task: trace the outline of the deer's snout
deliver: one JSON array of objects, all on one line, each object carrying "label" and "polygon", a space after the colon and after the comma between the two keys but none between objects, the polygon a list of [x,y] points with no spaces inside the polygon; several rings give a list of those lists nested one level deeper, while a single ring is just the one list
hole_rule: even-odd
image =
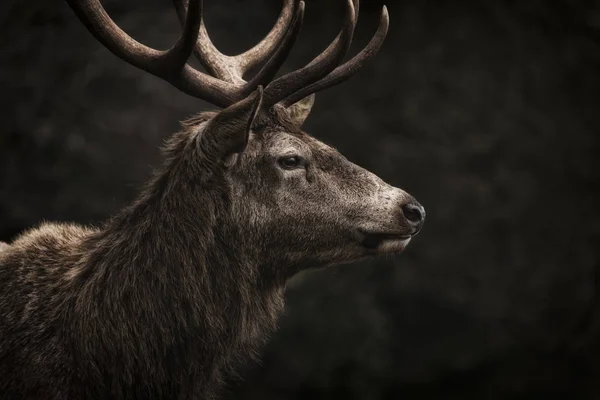
[{"label": "deer's snout", "polygon": [[410,227],[412,228],[411,236],[415,236],[421,230],[425,220],[426,214],[424,207],[420,204],[412,197],[407,203],[401,206],[401,209],[405,219]]}]

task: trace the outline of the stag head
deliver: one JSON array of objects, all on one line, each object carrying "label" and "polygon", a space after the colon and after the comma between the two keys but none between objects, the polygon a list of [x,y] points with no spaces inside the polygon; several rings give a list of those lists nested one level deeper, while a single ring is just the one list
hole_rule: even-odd
[{"label": "stag head", "polygon": [[[382,9],[379,27],[368,45],[349,61],[342,63],[349,49],[358,16],[359,0],[346,0],[346,13],[342,29],[333,42],[318,56],[303,68],[275,78],[276,73],[288,54],[299,33],[304,11],[304,1],[284,0],[282,11],[273,29],[257,46],[237,56],[226,56],[218,51],[208,37],[203,21],[201,0],[173,0],[184,29],[181,37],[171,49],[160,52],[137,42],[115,25],[97,0],[67,0],[94,35],[113,53],[134,65],[166,80],[184,92],[225,108],[219,112],[205,112],[185,122],[183,131],[173,136],[167,146],[169,167],[177,171],[169,175],[187,175],[185,181],[194,182],[205,191],[214,191],[221,203],[217,221],[231,237],[243,238],[236,243],[251,250],[270,265],[285,264],[291,267],[284,273],[288,276],[303,268],[352,261],[369,255],[400,252],[420,230],[425,218],[425,210],[414,198],[401,189],[390,186],[375,175],[352,163],[334,149],[304,132],[301,127],[311,110],[316,92],[346,80],[379,51],[386,35],[389,21],[386,7]],[[186,63],[193,51],[208,73],[197,71]],[[244,74],[259,67],[259,71],[249,80]]]}]

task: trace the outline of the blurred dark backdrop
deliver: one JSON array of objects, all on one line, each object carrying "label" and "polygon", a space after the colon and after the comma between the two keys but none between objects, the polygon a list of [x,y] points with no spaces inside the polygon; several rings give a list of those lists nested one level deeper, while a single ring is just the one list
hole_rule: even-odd
[{"label": "blurred dark backdrop", "polygon": [[[231,399],[404,399],[600,398],[600,148],[600,2],[596,1],[406,1],[390,3],[391,31],[379,56],[351,81],[320,94],[306,130],[335,146],[350,159],[415,195],[427,207],[428,217],[424,230],[401,257],[371,261],[300,275],[289,284],[286,314],[258,366],[250,367],[229,390]],[[64,2],[57,0],[3,0],[0,4],[0,240],[10,240],[21,231],[45,219],[98,224],[132,199],[160,160],[158,146],[178,128],[178,121],[209,106],[118,60],[91,37]],[[217,44],[228,52],[242,51],[266,33],[279,12],[279,0],[206,0],[207,25]],[[169,0],[104,0],[107,10],[132,36],[154,47],[167,48],[177,38],[179,27]],[[299,67],[322,49],[339,29],[342,0],[308,0],[305,28],[286,68]],[[382,1],[363,1],[356,46],[364,44],[375,28]]]}]

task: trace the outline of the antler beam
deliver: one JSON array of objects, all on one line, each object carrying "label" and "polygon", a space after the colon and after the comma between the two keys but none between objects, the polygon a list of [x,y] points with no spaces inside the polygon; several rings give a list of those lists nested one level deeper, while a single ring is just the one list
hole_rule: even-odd
[{"label": "antler beam", "polygon": [[[202,0],[172,0],[183,26],[181,36],[173,47],[163,51],[154,49],[138,42],[117,26],[104,9],[99,0],[66,0],[91,33],[114,54],[131,64],[163,79],[187,94],[203,99],[221,107],[225,107],[248,96],[260,85],[266,86],[264,93],[264,106],[270,107],[278,103],[288,106],[308,95],[346,80],[355,73],[378,52],[387,33],[390,20],[384,5],[378,30],[368,45],[355,57],[340,66],[350,47],[358,18],[359,0],[346,0],[346,10],[343,27],[337,36],[325,50],[304,67],[274,79],[277,72],[287,57],[298,36],[302,24],[304,12],[304,1],[284,0],[281,12],[273,28],[256,46],[237,56],[227,56],[220,52],[211,41],[204,25]],[[209,73],[201,72],[191,67],[187,62],[193,52]],[[249,71],[263,65],[259,72],[247,82],[243,76]]]},{"label": "antler beam", "polygon": [[186,18],[183,32],[177,43],[169,50],[161,51],[148,47],[136,41],[116,25],[103,8],[99,0],[67,0],[70,6],[92,34],[106,47],[114,54],[129,63],[152,74],[167,80],[179,89],[193,96],[202,98],[217,104],[226,105],[228,99],[233,97],[234,86],[193,69],[185,64],[193,49],[193,45],[197,40],[201,16],[201,8],[198,0],[192,0],[189,14]]},{"label": "antler beam", "polygon": [[[227,106],[245,97],[258,87],[272,79],[286,58],[298,35],[303,18],[304,4],[301,0],[295,8],[296,0],[285,0],[281,14],[273,29],[257,46],[237,57],[226,57],[216,50],[210,41],[202,22],[202,0],[187,0],[185,6],[179,0],[174,0],[181,16],[183,9],[183,32],[176,44],[169,50],[162,51],[151,48],[135,40],[116,25],[104,9],[99,0],[66,0],[90,32],[111,52],[125,61],[163,79],[187,94],[200,98],[222,107]],[[187,62],[193,50],[212,75],[203,73],[189,66]],[[244,72],[263,62],[267,61],[257,75],[249,82],[245,82],[242,77]]]}]

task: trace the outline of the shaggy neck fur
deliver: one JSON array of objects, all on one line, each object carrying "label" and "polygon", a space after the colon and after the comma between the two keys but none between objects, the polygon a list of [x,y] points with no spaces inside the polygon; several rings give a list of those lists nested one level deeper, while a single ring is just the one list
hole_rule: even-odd
[{"label": "shaggy neck fur", "polygon": [[[153,398],[199,396],[210,399],[221,378],[222,372],[231,369],[240,357],[251,356],[266,339],[283,307],[283,281],[264,279],[260,272],[271,268],[260,264],[260,255],[255,253],[228,215],[229,197],[226,186],[197,179],[201,173],[192,151],[182,148],[193,145],[185,134],[175,135],[166,151],[168,160],[163,170],[156,176],[133,206],[125,209],[102,230],[83,243],[81,270],[72,282],[80,293],[74,304],[73,322],[78,328],[72,341],[81,344],[75,349],[82,354],[74,359],[93,365],[82,365],[81,371],[89,371],[83,379],[102,380],[106,388],[123,396],[151,394]],[[94,365],[114,365],[114,372],[94,376]],[[141,376],[153,386],[140,385]],[[211,180],[220,180],[216,174]]]}]

